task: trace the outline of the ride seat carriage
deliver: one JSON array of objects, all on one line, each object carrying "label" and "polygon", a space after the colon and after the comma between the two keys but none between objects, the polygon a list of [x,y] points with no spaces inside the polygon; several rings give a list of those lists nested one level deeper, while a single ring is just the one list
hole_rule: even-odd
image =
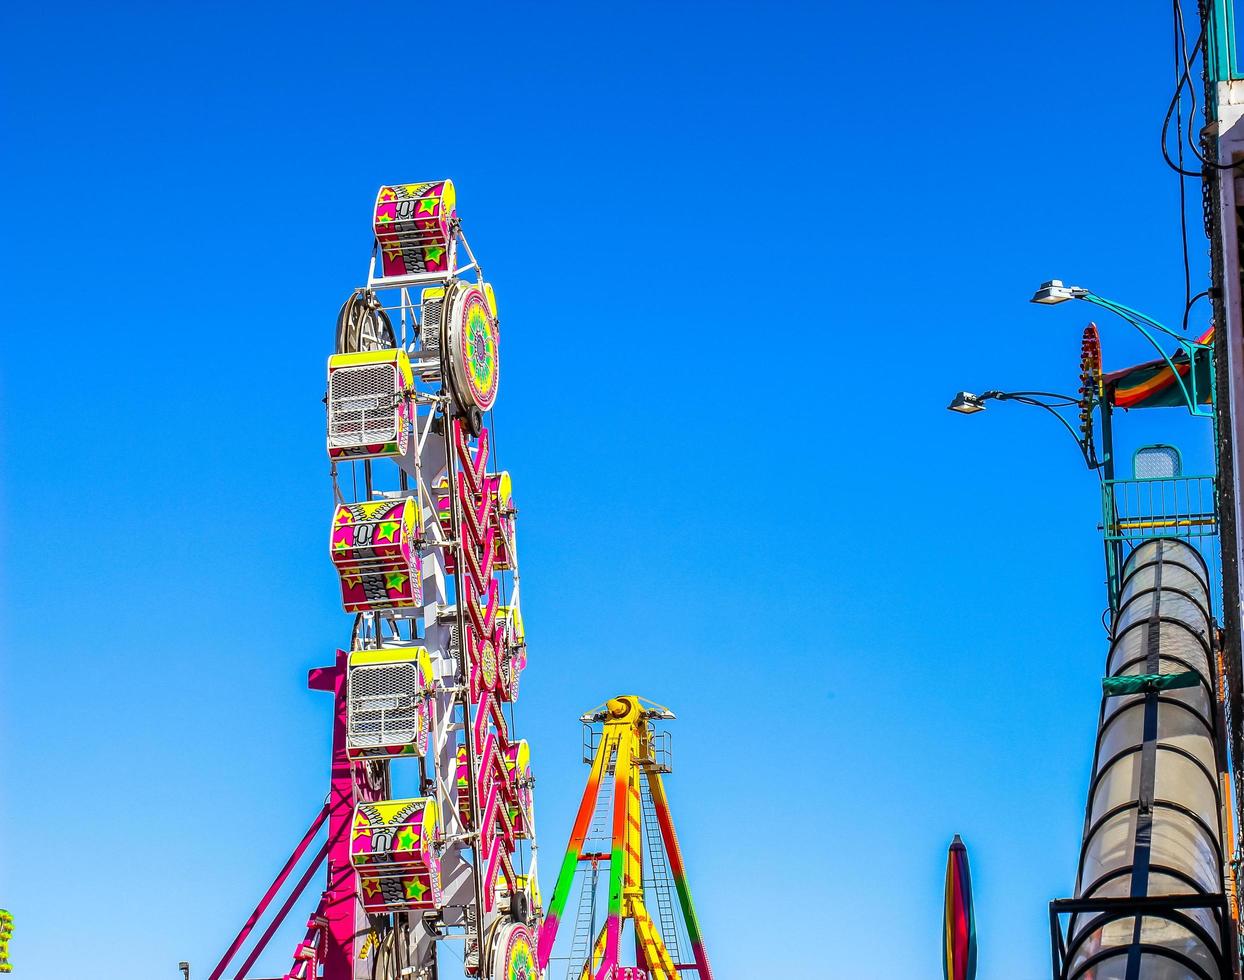
[{"label": "ride seat carriage", "polygon": [[330,459],[344,460],[402,456],[408,451],[413,412],[411,397],[415,389],[409,358],[405,351],[397,349],[335,354],[328,359],[328,406],[327,445]]},{"label": "ride seat carriage", "polygon": [[[482,772],[488,765],[493,767],[493,776],[500,791],[500,804],[504,809],[500,816],[508,834],[516,838],[534,837],[534,805],[533,792],[534,780],[530,764],[530,749],[526,740],[518,740],[493,756],[487,748],[478,764]],[[469,777],[465,746],[459,745],[456,756],[456,789],[460,816],[465,826],[470,824]]]},{"label": "ride seat carriage", "polygon": [[437,908],[441,899],[441,869],[434,847],[439,813],[434,799],[424,798],[362,802],[356,806],[351,826],[350,852],[352,864],[360,878],[360,894],[365,911],[377,913]]},{"label": "ride seat carriage", "polygon": [[[516,510],[512,495],[512,481],[508,471],[486,474],[484,481],[489,497],[486,509],[486,529],[493,531],[490,537],[493,544],[493,569],[500,571],[513,570],[517,565],[516,534]],[[450,498],[447,478],[440,478],[433,488],[436,495],[437,517],[446,536],[451,536]],[[453,555],[451,549],[446,549],[446,569],[451,575],[454,571]]]},{"label": "ride seat carriage", "polygon": [[434,721],[434,681],[431,660],[425,647],[411,649],[358,650],[350,653],[347,665],[347,754],[353,761],[425,755]]},{"label": "ride seat carriage", "polygon": [[385,278],[447,271],[452,267],[454,238],[457,222],[455,188],[451,180],[424,183],[388,185],[380,188],[375,205],[374,230],[382,259],[382,273]]},{"label": "ride seat carriage", "polygon": [[330,555],[341,579],[343,607],[347,613],[414,607],[423,604],[422,560],[419,550],[420,517],[418,506],[413,497],[403,496],[398,498],[340,504],[335,511],[330,537]]},{"label": "ride seat carriage", "polygon": [[521,674],[527,663],[527,649],[521,611],[517,603],[517,594],[514,595],[515,604],[498,607],[498,624],[495,642],[500,658],[500,678],[499,695],[503,701],[512,702],[517,700]]}]

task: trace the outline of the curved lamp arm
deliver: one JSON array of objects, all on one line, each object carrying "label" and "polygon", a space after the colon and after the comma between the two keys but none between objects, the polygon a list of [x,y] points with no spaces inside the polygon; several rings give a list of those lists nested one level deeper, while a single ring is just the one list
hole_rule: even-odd
[{"label": "curved lamp arm", "polygon": [[[1193,340],[1175,332],[1158,321],[1138,311],[1078,287],[1066,287],[1067,298],[1080,299],[1113,313],[1138,330],[1158,353],[1169,368],[1184,397],[1187,408],[1193,416],[1206,417],[1214,413],[1200,411],[1195,384],[1195,365],[1197,352],[1212,352],[1212,345]],[[1188,371],[1192,382],[1190,386],[1166,349],[1153,334],[1151,330],[1159,332],[1175,340],[1188,357]],[[1211,380],[1211,401],[1214,394]]]},{"label": "curved lamp arm", "polygon": [[1087,466],[1097,472],[1099,480],[1101,479],[1100,469],[1105,464],[1097,459],[1095,449],[1091,441],[1080,436],[1075,429],[1056,409],[1060,407],[1069,407],[1080,403],[1079,399],[1071,396],[1049,392],[1029,391],[1006,392],[995,390],[989,390],[975,397],[977,405],[987,400],[1012,401],[1040,408],[1054,417],[1073,439]]}]

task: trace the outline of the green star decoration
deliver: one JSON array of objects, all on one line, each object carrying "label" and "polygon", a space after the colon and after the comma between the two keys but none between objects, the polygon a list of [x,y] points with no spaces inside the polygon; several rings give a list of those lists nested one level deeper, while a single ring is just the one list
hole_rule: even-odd
[{"label": "green star decoration", "polygon": [[395,533],[399,526],[399,522],[393,521],[385,521],[380,524],[377,536],[378,540],[387,540],[392,541]]},{"label": "green star decoration", "polygon": [[405,883],[405,887],[406,897],[417,900],[421,900],[428,888],[417,880],[419,879],[412,878]]},{"label": "green star decoration", "polygon": [[408,577],[402,573],[393,573],[386,576],[386,587],[390,589],[401,589]]},{"label": "green star decoration", "polygon": [[419,840],[410,827],[406,827],[398,834],[397,841],[397,850],[409,851],[414,849]]}]

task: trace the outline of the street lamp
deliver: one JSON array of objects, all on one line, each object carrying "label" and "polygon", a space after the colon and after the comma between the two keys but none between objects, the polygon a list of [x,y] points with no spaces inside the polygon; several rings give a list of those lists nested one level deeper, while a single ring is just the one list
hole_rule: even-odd
[{"label": "street lamp", "polygon": [[990,390],[978,395],[965,391],[958,392],[947,407],[951,411],[968,416],[986,410],[985,402],[990,400],[1010,401],[1043,409],[1056,419],[1072,437],[1090,469],[1098,469],[1104,464],[1097,460],[1094,446],[1087,433],[1081,436],[1057,409],[1080,405],[1080,400],[1072,396],[1046,392],[1032,391],[1005,392],[996,390]]},{"label": "street lamp", "polygon": [[966,391],[959,391],[947,408],[952,411],[967,415],[973,414],[985,410],[984,400],[988,397],[996,395],[996,392],[988,392],[983,396],[978,396]]},{"label": "street lamp", "polygon": [[[1201,394],[1197,390],[1197,359],[1212,356],[1212,345],[1190,339],[1168,328],[1158,321],[1140,312],[1100,296],[1082,287],[1065,285],[1062,280],[1052,279],[1041,284],[1029,301],[1041,305],[1056,305],[1071,299],[1083,300],[1111,312],[1138,330],[1161,355],[1183,394],[1185,402],[1191,414],[1200,417],[1210,417],[1213,413],[1213,370],[1210,371],[1211,385],[1211,406],[1203,412],[1200,406]],[[1151,330],[1167,335],[1177,342],[1188,359],[1183,372],[1155,337]],[[1186,372],[1190,377],[1190,381],[1184,378]]]},{"label": "street lamp", "polygon": [[1056,305],[1071,299],[1086,298],[1089,292],[1079,287],[1067,287],[1061,280],[1053,279],[1042,284],[1032,298],[1031,302],[1044,305]]}]

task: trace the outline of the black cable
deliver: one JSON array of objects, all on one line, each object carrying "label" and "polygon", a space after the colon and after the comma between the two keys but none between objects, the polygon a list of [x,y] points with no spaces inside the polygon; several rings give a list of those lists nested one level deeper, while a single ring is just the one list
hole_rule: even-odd
[{"label": "black cable", "polygon": [[1079,404],[1079,399],[1068,395],[1039,391],[1015,391],[1013,392],[1001,392],[994,396],[1001,400],[1032,401],[1034,396],[1051,400],[1049,404],[1067,406]]},{"label": "black cable", "polygon": [[[1180,160],[1178,164],[1171,159],[1167,145],[1170,120],[1178,104],[1181,106],[1181,96],[1184,85],[1188,84],[1192,101],[1190,116],[1195,115],[1195,92],[1190,83],[1191,60],[1186,57],[1183,59],[1184,69],[1177,82],[1176,89],[1168,106],[1161,130],[1161,146],[1163,158],[1169,167],[1182,176],[1201,177],[1202,173],[1198,171],[1189,171],[1182,167],[1182,142],[1184,138],[1181,123],[1178,133],[1181,147]],[[1179,31],[1182,24],[1182,12],[1175,0],[1175,15],[1176,31],[1183,34],[1186,47],[1186,33]],[[1195,59],[1198,50],[1204,39],[1204,25],[1192,52],[1191,58]]]},{"label": "black cable", "polygon": [[1002,401],[1012,401],[1042,409],[1054,417],[1073,438],[1088,468],[1094,471],[1100,482],[1104,479],[1101,470],[1101,465],[1096,456],[1096,450],[1090,438],[1078,436],[1070,423],[1058,412],[1056,408],[1080,405],[1079,399],[1069,396],[1046,392],[1028,391],[1026,392],[997,392],[982,396],[982,400],[986,397],[992,397]]},{"label": "black cable", "polygon": [[[1186,36],[1180,0],[1173,0],[1175,26],[1173,33],[1175,66],[1174,71],[1177,82],[1176,97],[1177,101],[1176,112],[1177,129],[1182,134],[1182,87],[1178,83],[1180,76],[1180,55],[1182,50],[1184,64],[1188,60],[1187,55]],[[1187,210],[1185,177],[1178,173],[1180,222],[1182,255],[1185,285],[1185,311],[1191,302],[1191,289],[1187,221]],[[1181,137],[1178,153],[1178,166],[1182,172],[1184,165],[1183,142]]]},{"label": "black cable", "polygon": [[[1162,135],[1163,157],[1172,169],[1178,169],[1170,159],[1166,146],[1166,135],[1174,106],[1184,85],[1188,87],[1191,102],[1187,135],[1188,147],[1204,168],[1214,170],[1232,170],[1244,164],[1244,159],[1230,163],[1223,164],[1212,161],[1203,156],[1193,135],[1193,128],[1197,107],[1195,87],[1191,84],[1191,66],[1199,52],[1204,60],[1205,54],[1206,25],[1203,18],[1201,29],[1190,55],[1184,54],[1184,69],[1163,124]],[[1176,21],[1186,41],[1182,11],[1176,0]],[[1203,176],[1203,173],[1196,173],[1179,169],[1178,172],[1186,176]],[[1180,136],[1181,142],[1185,137],[1181,131]]]},{"label": "black cable", "polygon": [[1051,401],[1025,397],[1013,397],[1004,400],[1019,402],[1020,404],[1031,405],[1044,408],[1057,408],[1078,406],[1080,404],[1079,400]]},{"label": "black cable", "polygon": [[1202,298],[1208,297],[1209,293],[1207,288],[1189,299],[1186,305],[1182,320],[1182,330],[1186,333],[1188,329],[1188,323],[1189,315],[1196,302]]}]

